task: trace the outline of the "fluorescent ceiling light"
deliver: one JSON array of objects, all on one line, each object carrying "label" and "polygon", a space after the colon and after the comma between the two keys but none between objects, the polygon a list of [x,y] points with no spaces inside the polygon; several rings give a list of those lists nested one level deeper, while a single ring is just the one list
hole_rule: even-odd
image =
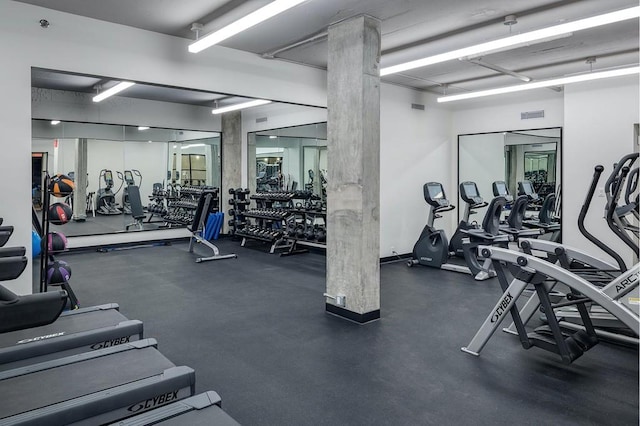
[{"label": "fluorescent ceiling light", "polygon": [[515,48],[528,43],[559,36],[564,34],[609,24],[640,17],[640,6],[626,9],[559,25],[508,37],[467,47],[409,62],[380,69],[380,76],[383,76],[452,60],[500,50],[510,47]]},{"label": "fluorescent ceiling light", "polygon": [[219,108],[217,108],[212,110],[212,114],[219,114],[246,108],[267,104],[273,102],[269,100],[263,100],[259,99],[255,100]]},{"label": "fluorescent ceiling light", "polygon": [[541,88],[553,86],[557,86],[580,82],[629,75],[640,73],[640,66],[618,69],[607,71],[595,72],[572,76],[523,84],[461,94],[441,97],[436,100],[440,103],[468,99],[515,92]]},{"label": "fluorescent ceiling light", "polygon": [[124,82],[124,81],[111,88],[93,97],[93,102],[99,102],[124,90],[134,85],[134,82]]},{"label": "fluorescent ceiling light", "polygon": [[276,139],[279,137],[275,135],[271,135],[270,134],[269,139]]},{"label": "fluorescent ceiling light", "polygon": [[140,131],[147,130],[151,127],[145,126],[138,126],[138,130]]},{"label": "fluorescent ceiling light", "polygon": [[197,53],[228,38],[275,16],[307,0],[276,0],[228,25],[208,35],[189,45],[188,50],[193,53]]},{"label": "fluorescent ceiling light", "polygon": [[51,123],[51,125],[56,125],[60,123],[60,120],[52,120]]}]

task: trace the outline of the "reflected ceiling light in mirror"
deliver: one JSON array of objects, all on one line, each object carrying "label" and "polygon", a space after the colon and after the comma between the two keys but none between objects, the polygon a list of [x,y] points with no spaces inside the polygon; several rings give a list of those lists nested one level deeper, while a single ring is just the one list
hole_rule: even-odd
[{"label": "reflected ceiling light in mirror", "polygon": [[151,127],[145,126],[138,126],[138,130],[141,131],[147,130]]},{"label": "reflected ceiling light in mirror", "polygon": [[625,68],[584,74],[529,83],[499,88],[441,97],[436,100],[440,103],[489,96],[554,86],[558,86],[580,82],[631,75],[640,73],[640,66],[636,66]]},{"label": "reflected ceiling light in mirror", "polygon": [[134,85],[134,82],[128,82],[124,81],[119,83],[111,88],[106,90],[103,92],[93,97],[93,102],[99,102],[120,92]]},{"label": "reflected ceiling light in mirror", "polygon": [[275,135],[271,135],[270,134],[269,139],[276,139],[279,137]]},{"label": "reflected ceiling light in mirror", "polygon": [[181,149],[187,149],[195,147],[203,147],[206,145],[203,143],[200,143],[196,144],[192,144],[186,145],[181,147]]},{"label": "reflected ceiling light in mirror", "polygon": [[273,102],[269,100],[263,100],[259,99],[251,101],[237,104],[224,107],[216,108],[212,110],[212,114],[219,114],[233,111],[248,108],[267,104]]},{"label": "reflected ceiling light in mirror", "polygon": [[60,123],[60,120],[52,120],[51,123],[51,125],[56,125]]},{"label": "reflected ceiling light in mirror", "polygon": [[463,48],[440,54],[400,64],[380,69],[380,76],[388,75],[456,59],[472,57],[480,54],[507,50],[507,48],[514,48],[536,42],[547,41],[551,38],[559,37],[565,34],[640,17],[640,6],[637,6],[621,10],[575,21],[512,36]]},{"label": "reflected ceiling light in mirror", "polygon": [[188,50],[193,53],[197,53],[228,38],[254,26],[308,0],[276,0],[259,9],[204,37],[189,45]]}]

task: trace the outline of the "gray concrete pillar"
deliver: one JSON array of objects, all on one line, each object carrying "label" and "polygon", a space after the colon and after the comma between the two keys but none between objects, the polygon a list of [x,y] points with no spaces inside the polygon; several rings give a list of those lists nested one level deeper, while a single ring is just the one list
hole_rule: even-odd
[{"label": "gray concrete pillar", "polygon": [[250,191],[250,194],[255,194],[257,185],[256,184],[257,173],[256,172],[256,132],[248,134],[247,142],[247,175],[248,183],[247,187]]},{"label": "gray concrete pillar", "polygon": [[241,174],[242,158],[242,119],[241,110],[227,113],[221,115],[222,136],[221,149],[222,167],[222,179],[220,201],[220,211],[225,212],[225,220],[223,224],[223,232],[228,233],[229,227],[227,223],[228,219],[228,211],[230,207],[228,200],[233,197],[227,192],[231,188],[237,188],[241,186],[242,172]]},{"label": "gray concrete pillar", "polygon": [[380,152],[380,79],[379,75],[380,43],[380,20],[367,16],[360,16],[329,26],[328,43],[328,112],[327,265],[327,290],[326,311],[362,323],[380,318],[379,224]]},{"label": "gray concrete pillar", "polygon": [[88,176],[87,175],[87,166],[88,162],[87,158],[88,152],[87,138],[80,138],[75,140],[75,164],[74,168],[75,176],[74,180],[75,184],[73,196],[73,220],[82,222],[86,220],[86,204]]}]

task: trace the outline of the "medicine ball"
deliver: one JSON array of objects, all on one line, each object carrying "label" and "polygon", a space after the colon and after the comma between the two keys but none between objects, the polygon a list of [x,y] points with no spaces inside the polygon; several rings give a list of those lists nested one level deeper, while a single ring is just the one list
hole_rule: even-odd
[{"label": "medicine ball", "polygon": [[72,179],[67,176],[62,174],[57,174],[50,179],[49,190],[52,195],[56,197],[64,197],[73,193],[74,187],[74,183]]},{"label": "medicine ball", "polygon": [[41,252],[41,238],[39,234],[34,230],[32,230],[32,256],[34,257],[38,256]]},{"label": "medicine ball", "polygon": [[64,203],[54,203],[49,207],[48,218],[49,222],[56,225],[63,225],[67,223],[71,219],[72,215],[72,210],[70,206]]},{"label": "medicine ball", "polygon": [[47,241],[48,247],[48,252],[53,253],[60,252],[66,250],[67,246],[67,239],[65,235],[59,232],[52,231],[48,235]]},{"label": "medicine ball", "polygon": [[59,260],[56,260],[47,264],[47,283],[52,285],[59,284],[67,283],[71,276],[71,269],[67,263]]}]

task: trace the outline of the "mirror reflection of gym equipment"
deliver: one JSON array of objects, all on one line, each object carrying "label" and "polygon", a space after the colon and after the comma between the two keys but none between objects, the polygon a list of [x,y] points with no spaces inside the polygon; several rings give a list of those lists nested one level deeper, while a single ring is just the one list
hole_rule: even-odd
[{"label": "mirror reflection of gym equipment", "polygon": [[[44,169],[50,173],[62,173],[77,177],[75,170],[78,157],[78,143],[84,143],[86,178],[86,185],[82,196],[86,203],[85,216],[77,216],[60,231],[70,236],[123,232],[137,230],[159,229],[166,224],[156,215],[150,220],[151,213],[147,211],[150,204],[154,205],[153,194],[174,187],[179,189],[184,184],[220,186],[219,132],[209,132],[153,128],[138,130],[137,126],[126,126],[70,122],[62,122],[54,126],[49,120],[32,120],[33,152],[39,156],[37,161],[33,161],[33,203],[37,208],[38,190],[35,181],[40,180]],[[167,170],[172,171],[172,159],[175,152],[178,156],[174,179],[167,175]],[[132,193],[137,188],[141,210],[135,208]],[[78,198],[73,194],[65,199],[71,206]],[[188,158],[190,167],[182,167],[182,158]],[[179,178],[185,176],[185,181]]]},{"label": "mirror reflection of gym equipment", "polygon": [[[459,135],[458,139],[459,161],[459,182],[471,181],[476,183],[481,197],[488,199],[496,195],[492,186],[494,182],[505,182],[507,193],[514,198],[525,193],[529,199],[526,209],[525,226],[540,220],[540,216],[552,226],[547,228],[548,232],[540,238],[559,240],[561,233],[561,136],[561,128],[543,129],[508,131],[477,134]],[[503,220],[510,213],[510,206],[508,203],[503,215]],[[477,217],[484,217],[484,209],[479,208]],[[459,221],[463,220],[462,213],[463,209],[459,209]],[[540,212],[546,199],[545,212]],[[460,205],[465,205],[463,200],[459,198]]]},{"label": "mirror reflection of gym equipment", "polygon": [[328,180],[327,168],[326,123],[313,124],[249,133],[250,147],[251,141],[255,143],[256,190],[268,192],[282,190],[288,191],[301,190],[310,191],[325,203],[326,199],[326,187]]}]

